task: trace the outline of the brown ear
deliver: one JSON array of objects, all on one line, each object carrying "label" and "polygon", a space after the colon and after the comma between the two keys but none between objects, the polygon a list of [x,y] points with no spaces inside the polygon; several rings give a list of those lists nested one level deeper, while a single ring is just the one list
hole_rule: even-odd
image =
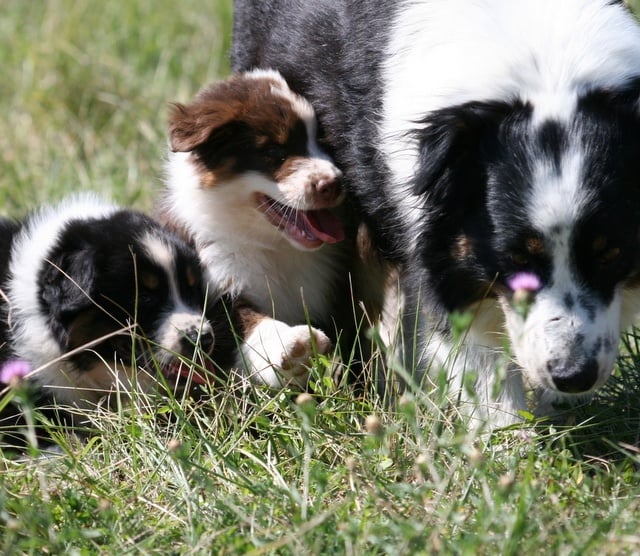
[{"label": "brown ear", "polygon": [[169,121],[169,136],[172,152],[189,152],[206,142],[216,130],[232,121],[236,116],[233,102],[226,103],[212,99],[203,99],[188,105],[177,103],[172,105]]}]

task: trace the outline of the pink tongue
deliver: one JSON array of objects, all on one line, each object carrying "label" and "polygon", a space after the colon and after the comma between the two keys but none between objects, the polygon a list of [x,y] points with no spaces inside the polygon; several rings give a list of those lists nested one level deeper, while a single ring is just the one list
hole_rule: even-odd
[{"label": "pink tongue", "polygon": [[185,369],[180,372],[180,376],[186,379],[190,377],[193,383],[200,384],[206,384],[206,380],[200,375],[196,372],[190,372],[187,366]]},{"label": "pink tongue", "polygon": [[345,235],[342,223],[339,219],[328,210],[314,210],[312,211],[299,211],[298,214],[299,219],[298,224],[302,227],[311,232],[317,239],[330,244],[339,242],[344,240]]},{"label": "pink tongue", "polygon": [[[207,379],[194,369],[192,370],[189,365],[181,363],[177,363],[176,367],[172,367],[169,374],[175,376],[176,374],[185,379],[191,378],[192,382],[198,384],[207,384]],[[215,374],[215,366],[208,358],[205,362],[205,370],[212,374]]]}]

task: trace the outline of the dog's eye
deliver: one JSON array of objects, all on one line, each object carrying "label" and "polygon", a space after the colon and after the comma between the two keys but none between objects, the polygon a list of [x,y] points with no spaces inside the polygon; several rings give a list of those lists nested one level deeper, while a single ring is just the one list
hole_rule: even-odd
[{"label": "dog's eye", "polygon": [[156,296],[154,292],[149,290],[144,290],[139,292],[138,297],[138,305],[150,305],[156,302]]},{"label": "dog's eye", "polygon": [[544,240],[537,235],[531,234],[520,243],[514,247],[511,253],[511,260],[514,265],[518,267],[529,267],[538,262],[545,256],[545,247]]},{"label": "dog's eye", "polygon": [[621,254],[621,249],[616,246],[610,246],[610,243],[605,236],[599,236],[594,239],[591,246],[601,264],[605,264],[617,260]]},{"label": "dog's eye", "polygon": [[286,157],[286,152],[284,148],[280,146],[270,146],[263,151],[263,156],[271,162],[275,164],[280,165],[285,161]]}]

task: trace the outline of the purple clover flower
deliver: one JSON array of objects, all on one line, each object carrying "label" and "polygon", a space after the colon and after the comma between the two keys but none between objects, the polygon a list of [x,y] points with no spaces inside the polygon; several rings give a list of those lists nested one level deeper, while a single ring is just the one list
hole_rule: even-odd
[{"label": "purple clover flower", "polygon": [[21,380],[32,371],[31,365],[27,361],[19,360],[13,360],[5,363],[0,370],[0,383],[9,384]]},{"label": "purple clover flower", "polygon": [[536,274],[529,272],[519,272],[509,278],[507,282],[511,290],[515,292],[516,291],[537,292],[541,287],[541,280]]}]

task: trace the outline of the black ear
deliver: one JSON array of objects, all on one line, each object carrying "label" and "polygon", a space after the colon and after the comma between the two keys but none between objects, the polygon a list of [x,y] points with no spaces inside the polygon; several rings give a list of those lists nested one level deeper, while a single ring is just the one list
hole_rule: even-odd
[{"label": "black ear", "polygon": [[420,122],[421,126],[414,132],[419,148],[419,166],[414,179],[413,192],[418,195],[431,191],[438,195],[438,184],[447,172],[459,166],[470,162],[481,147],[484,140],[497,130],[500,122],[515,109],[514,104],[503,102],[471,102],[446,108],[433,112]]},{"label": "black ear", "polygon": [[41,302],[54,321],[65,327],[77,313],[93,305],[92,300],[95,276],[95,254],[88,246],[77,249],[66,251],[44,262],[44,266],[41,274]]}]

